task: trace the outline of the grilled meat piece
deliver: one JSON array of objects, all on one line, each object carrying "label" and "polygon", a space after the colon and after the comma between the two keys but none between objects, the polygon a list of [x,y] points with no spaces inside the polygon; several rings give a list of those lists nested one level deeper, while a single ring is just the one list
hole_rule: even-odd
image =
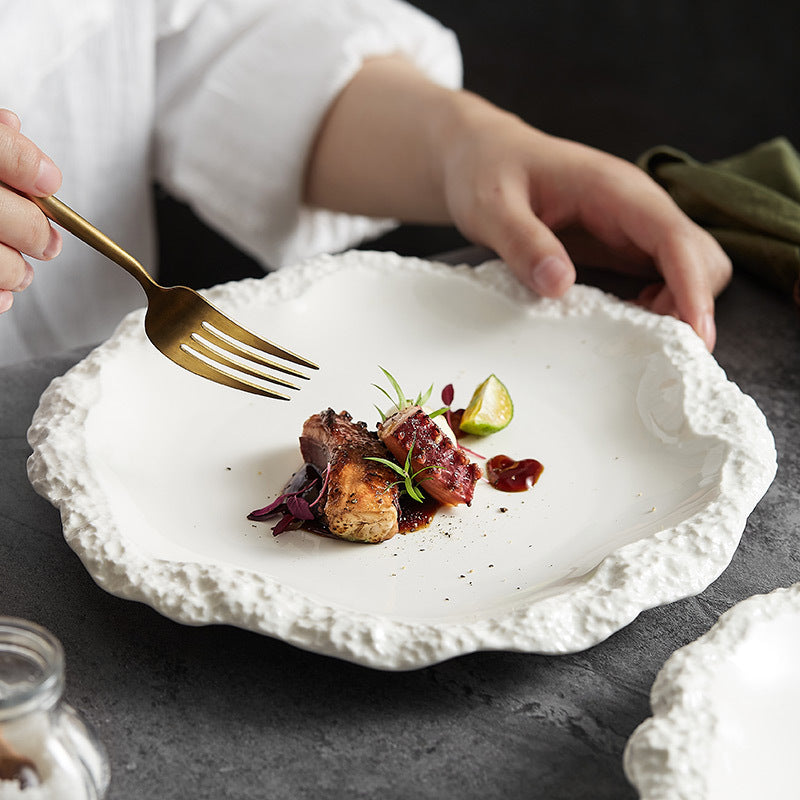
[{"label": "grilled meat piece", "polygon": [[470,461],[466,455],[419,406],[410,406],[388,417],[378,428],[378,435],[400,464],[404,464],[410,450],[412,473],[433,466],[422,474],[420,485],[423,491],[445,505],[471,504],[475,485],[482,473],[478,465]]},{"label": "grilled meat piece", "polygon": [[364,422],[354,422],[347,412],[336,414],[331,408],[310,417],[304,424],[300,441],[300,448],[304,460],[314,465],[322,474],[329,465],[328,483],[325,497],[319,503],[321,520],[334,536],[353,541],[376,543],[389,539],[398,532],[399,490],[394,484],[397,476],[385,465],[363,458],[367,456],[390,458],[390,454],[374,432],[370,432]]}]

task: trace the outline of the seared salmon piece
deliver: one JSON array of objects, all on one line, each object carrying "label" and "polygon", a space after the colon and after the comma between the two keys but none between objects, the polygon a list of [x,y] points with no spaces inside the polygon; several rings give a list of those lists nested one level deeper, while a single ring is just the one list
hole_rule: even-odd
[{"label": "seared salmon piece", "polygon": [[352,421],[351,415],[344,411],[337,415],[331,408],[310,417],[304,424],[300,441],[302,457],[322,474],[329,468],[325,497],[320,501],[318,515],[333,536],[353,541],[375,543],[387,540],[398,532],[399,505],[399,490],[395,483],[397,476],[391,469],[378,462],[367,460],[366,456],[391,459],[391,455],[375,433],[368,430],[365,423]]},{"label": "seared salmon piece", "polygon": [[413,473],[423,469],[418,484],[422,491],[446,505],[471,504],[474,488],[482,473],[480,467],[471,461],[468,457],[419,406],[409,406],[392,415],[378,426],[378,435],[397,461],[403,465],[411,450],[411,469]]}]

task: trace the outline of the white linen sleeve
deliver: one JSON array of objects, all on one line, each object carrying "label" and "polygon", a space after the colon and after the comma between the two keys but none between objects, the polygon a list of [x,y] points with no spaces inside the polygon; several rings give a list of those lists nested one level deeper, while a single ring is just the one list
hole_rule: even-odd
[{"label": "white linen sleeve", "polygon": [[435,82],[454,88],[461,83],[461,59],[455,35],[441,24],[399,0],[208,0],[187,16],[183,26],[170,25],[158,48],[155,175],[172,194],[190,203],[199,216],[271,269],[320,253],[340,251],[391,227],[393,222],[303,207],[302,192],[306,159],[319,126],[331,102],[357,72],[366,57],[403,53]]}]

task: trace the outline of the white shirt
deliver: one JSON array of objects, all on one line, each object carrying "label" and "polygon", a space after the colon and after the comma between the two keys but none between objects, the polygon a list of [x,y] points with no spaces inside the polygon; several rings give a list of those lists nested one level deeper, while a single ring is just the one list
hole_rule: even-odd
[{"label": "white shirt", "polygon": [[[154,271],[156,250],[152,185],[156,179],[178,198],[190,203],[198,215],[270,269],[316,254],[341,250],[388,228],[393,223],[306,208],[301,201],[304,164],[316,131],[331,102],[368,57],[400,52],[440,84],[455,87],[461,82],[461,63],[455,36],[437,22],[397,0],[25,0],[0,0],[0,105],[18,113],[23,131],[62,168],[63,184],[58,196]],[[0,365],[97,342],[107,337],[125,313],[145,303],[139,284],[118,267],[66,233],[62,254],[51,262],[34,262],[36,277],[28,289],[16,295],[13,310],[0,316]]]}]

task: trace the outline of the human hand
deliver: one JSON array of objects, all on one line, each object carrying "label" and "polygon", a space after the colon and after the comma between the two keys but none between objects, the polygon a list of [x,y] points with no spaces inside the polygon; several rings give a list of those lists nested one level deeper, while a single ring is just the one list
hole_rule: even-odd
[{"label": "human hand", "polygon": [[457,111],[443,135],[443,184],[447,206],[455,224],[467,238],[491,248],[506,262],[524,284],[543,296],[559,297],[575,282],[574,261],[588,266],[607,267],[654,280],[639,295],[639,303],[657,313],[672,315],[690,324],[711,350],[715,345],[714,300],[731,278],[731,262],[713,237],[686,217],[664,190],[633,164],[577,143],[549,136],[474,96],[463,93]]},{"label": "human hand", "polygon": [[351,213],[390,217],[409,222],[454,223],[469,240],[488,246],[504,259],[522,282],[540,294],[553,297],[561,296],[575,281],[574,260],[586,266],[607,267],[654,279],[638,300],[654,312],[673,315],[689,323],[711,350],[715,344],[714,299],[731,278],[731,263],[714,239],[681,211],[664,190],[635,165],[583,145],[544,134],[472,93],[436,86],[399,55],[369,60],[336,100],[321,127],[309,159],[304,197],[310,204]]},{"label": "human hand", "polygon": [[57,191],[61,184],[61,174],[57,166],[28,139],[20,133],[20,121],[14,113],[0,108],[0,314],[6,311],[12,306],[14,294],[26,288],[33,280],[33,269],[23,256],[44,260],[54,258],[61,250],[61,236],[35,204],[18,194],[16,190],[36,196],[47,196]]}]

